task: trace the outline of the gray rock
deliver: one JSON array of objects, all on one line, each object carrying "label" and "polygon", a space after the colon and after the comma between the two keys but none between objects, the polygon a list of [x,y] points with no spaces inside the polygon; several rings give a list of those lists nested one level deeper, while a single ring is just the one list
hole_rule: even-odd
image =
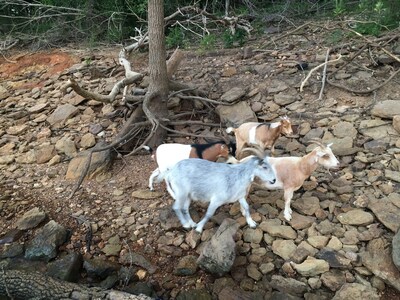
[{"label": "gray rock", "polygon": [[51,219],[40,231],[28,244],[25,253],[25,258],[31,260],[38,260],[49,261],[57,256],[58,251],[58,247],[63,244],[66,240],[67,236],[67,230],[61,225],[52,220]]},{"label": "gray rock", "polygon": [[[24,244],[14,243],[12,243],[5,246],[4,247],[2,252],[0,252],[0,259],[13,258],[20,256],[22,256],[24,253],[25,247],[24,249]],[[0,263],[0,267],[2,267],[2,266]]]},{"label": "gray rock", "polygon": [[339,138],[343,138],[348,136],[352,138],[355,138],[357,135],[358,131],[354,128],[353,123],[347,122],[340,122],[332,126],[333,132],[334,135]]},{"label": "gray rock", "polygon": [[40,164],[45,163],[51,160],[56,154],[55,148],[54,145],[45,145],[47,146],[43,146],[36,150],[36,163]]},{"label": "gray rock", "polygon": [[62,153],[63,153],[69,157],[75,157],[77,154],[76,145],[75,147],[75,142],[73,141],[69,138],[63,138],[59,140],[58,140],[55,145],[56,150]]},{"label": "gray rock", "polygon": [[246,228],[243,234],[243,240],[246,242],[259,244],[261,241],[263,237],[263,233],[261,229],[259,228],[251,229],[253,228]]},{"label": "gray rock", "polygon": [[302,198],[298,199],[291,204],[293,208],[306,215],[313,215],[320,208],[319,199],[316,197],[310,196],[312,197],[307,197],[303,196]]},{"label": "gray rock", "polygon": [[294,228],[296,230],[301,230],[310,227],[315,221],[315,217],[306,216],[296,213],[298,212],[293,212],[291,221],[289,223],[293,229]]},{"label": "gray rock", "polygon": [[290,226],[276,225],[269,224],[262,226],[261,225],[264,223],[261,223],[260,228],[264,231],[270,234],[271,236],[276,237],[287,239],[296,239],[297,235],[297,233]]},{"label": "gray rock", "polygon": [[78,108],[70,104],[65,104],[60,106],[47,118],[47,122],[51,125],[53,125],[57,123],[62,123],[64,122],[75,115],[79,112]]},{"label": "gray rock", "polygon": [[307,286],[308,285],[303,282],[296,280],[292,278],[286,278],[282,276],[278,275],[273,275],[271,278],[271,287],[281,292],[284,292],[292,295],[301,296],[307,291]]},{"label": "gray rock", "polygon": [[113,274],[116,274],[121,267],[118,263],[105,260],[98,258],[94,258],[96,259],[85,259],[83,264],[83,268],[84,268],[88,276],[88,277],[96,279],[105,279],[109,276]]},{"label": "gray rock", "polygon": [[322,128],[318,127],[317,128],[309,130],[305,135],[303,139],[307,141],[313,139],[319,139],[323,136],[324,132],[324,130]]},{"label": "gray rock", "polygon": [[400,182],[400,172],[398,171],[394,171],[389,169],[385,169],[385,177],[386,177],[391,180],[398,182]]},{"label": "gray rock", "polygon": [[235,104],[231,106],[220,105],[216,107],[216,111],[219,115],[221,122],[225,123],[228,126],[232,126],[237,127],[243,123],[248,122],[257,122],[257,118],[255,114],[252,110],[250,106],[244,101]]},{"label": "gray rock", "polygon": [[304,298],[292,295],[282,292],[274,291],[271,296],[271,297],[267,298],[270,300],[300,300]]},{"label": "gray rock", "polygon": [[349,211],[345,213],[339,214],[337,217],[339,221],[341,224],[350,225],[359,225],[357,226],[370,224],[374,221],[374,217],[372,214],[361,209],[355,209]]},{"label": "gray rock", "polygon": [[296,96],[280,93],[274,95],[274,102],[279,105],[282,106],[288,105],[300,99],[298,95]]},{"label": "gray rock", "polygon": [[394,236],[392,242],[392,256],[393,262],[400,272],[400,231],[398,231]]},{"label": "gray rock", "polygon": [[35,207],[27,212],[19,219],[18,220],[15,227],[21,230],[25,230],[34,228],[40,224],[47,216],[48,215],[37,207]]},{"label": "gray rock", "polygon": [[333,268],[346,269],[351,267],[351,261],[343,255],[336,251],[332,250],[328,248],[324,248],[319,252],[317,253],[316,257],[320,259],[322,259],[328,262],[330,267]]},{"label": "gray rock", "polygon": [[8,244],[12,243],[16,241],[21,237],[23,236],[24,231],[19,229],[15,228],[8,231],[2,236],[0,238],[0,245],[4,244]]},{"label": "gray rock", "polygon": [[177,265],[174,270],[174,274],[175,274],[179,276],[189,276],[195,274],[197,270],[197,262],[196,264],[197,257],[196,257],[192,255],[188,255],[183,257],[179,260]]},{"label": "gray rock", "polygon": [[328,144],[332,143],[331,149],[335,155],[342,156],[354,154],[360,151],[361,149],[357,147],[353,147],[353,138],[349,136],[347,136],[343,138],[330,138],[322,141],[326,144]]},{"label": "gray rock", "polygon": [[334,300],[358,300],[363,299],[374,300],[378,300],[381,298],[380,297],[375,288],[374,288],[357,283],[347,283],[342,286],[340,290],[336,292],[335,296],[331,299]]},{"label": "gray rock", "polygon": [[258,281],[262,278],[263,274],[259,271],[256,264],[251,263],[251,264],[248,265],[246,269],[247,269],[247,274],[248,276],[256,281]]},{"label": "gray rock", "polygon": [[211,239],[204,247],[197,261],[198,265],[203,269],[213,274],[222,275],[228,272],[232,268],[236,255],[235,247],[235,243],[233,239],[233,236],[239,228],[239,224],[235,220],[227,218],[229,219],[225,219]]},{"label": "gray rock", "polygon": [[314,257],[308,257],[302,264],[291,263],[293,267],[300,275],[310,277],[325,273],[325,272],[329,271],[329,264],[325,260],[313,258]]},{"label": "gray rock", "polygon": [[292,254],[296,249],[296,247],[295,243],[291,240],[275,240],[274,242],[273,240],[272,249],[273,253],[274,253],[279,256],[286,260],[288,260]]},{"label": "gray rock", "polygon": [[372,141],[364,143],[364,147],[367,151],[372,153],[375,154],[381,154],[385,152],[387,148],[388,144],[385,140],[372,140]]},{"label": "gray rock", "polygon": [[393,127],[385,121],[383,120],[378,119],[375,119],[371,120],[364,120],[360,122],[359,131],[360,132],[365,136],[369,137],[376,140],[388,140],[390,135],[397,135],[397,133]]},{"label": "gray rock", "polygon": [[336,270],[332,270],[330,271],[325,273],[321,275],[321,280],[323,284],[324,285],[332,291],[336,291],[340,289],[346,282],[346,278],[344,273],[343,272],[343,271]]},{"label": "gray rock", "polygon": [[312,246],[318,249],[322,249],[328,243],[329,237],[325,236],[310,236],[309,238],[308,236],[307,242]]},{"label": "gray rock", "polygon": [[176,300],[211,300],[213,299],[209,292],[207,290],[203,289],[190,289],[188,290],[183,290],[177,295]]},{"label": "gray rock", "polygon": [[368,195],[369,200],[368,203],[368,207],[374,214],[381,223],[394,232],[398,231],[400,224],[400,208],[396,206],[386,197],[378,199],[372,195]]},{"label": "gray rock", "polygon": [[[109,166],[112,160],[112,154],[111,150],[104,150],[106,151],[97,152],[93,153],[89,169],[87,176],[89,176],[94,173],[98,174],[106,170]],[[65,178],[74,180],[80,178],[80,177],[84,170],[88,156],[88,152],[85,151],[80,153],[70,161]],[[103,145],[99,142],[95,147],[100,147]]]},{"label": "gray rock", "polygon": [[292,261],[299,264],[300,263],[302,263],[306,258],[310,256],[314,256],[318,251],[318,250],[311,246],[311,245],[304,241],[302,241],[297,247],[295,251],[291,254],[290,259]]},{"label": "gray rock", "polygon": [[[250,299],[253,300],[263,300],[263,299],[262,295],[261,298],[257,292],[246,291],[241,288],[237,287],[233,287],[227,286],[229,287],[224,287],[221,291],[217,293],[218,295],[218,299],[240,300]],[[191,300],[194,298],[189,298],[186,300]]]},{"label": "gray rock", "polygon": [[267,274],[273,271],[275,268],[274,264],[271,262],[267,263],[265,263],[261,264],[259,268],[262,273],[263,274]]},{"label": "gray rock", "polygon": [[138,253],[132,252],[125,252],[124,254],[120,256],[119,261],[120,264],[125,265],[136,265],[147,270],[150,274],[154,274],[157,270],[157,266],[153,265],[146,257]]},{"label": "gray rock", "polygon": [[275,93],[281,92],[289,88],[289,87],[284,81],[276,79],[272,79],[274,80],[271,80],[271,84],[268,85],[268,93],[272,94]]},{"label": "gray rock", "polygon": [[383,118],[387,118],[391,119],[396,115],[400,115],[400,100],[385,100],[383,101],[378,103],[372,108],[371,113],[373,116],[377,116]]},{"label": "gray rock", "polygon": [[400,134],[400,115],[395,115],[393,118],[393,124],[392,122],[393,127],[397,132],[398,133]]},{"label": "gray rock", "polygon": [[87,133],[81,137],[80,146],[85,149],[92,147],[96,144],[95,136],[91,133]]},{"label": "gray rock", "polygon": [[400,291],[400,273],[399,271],[393,262],[390,248],[386,247],[386,241],[381,238],[369,241],[367,248],[365,252],[361,253],[361,258],[362,264],[370,270],[374,274],[379,277],[387,283],[395,288]]},{"label": "gray rock", "polygon": [[72,282],[77,282],[80,278],[80,271],[82,266],[83,260],[83,256],[79,253],[74,253],[69,254],[64,257],[53,262],[49,264],[47,274],[52,277],[65,281]]},{"label": "gray rock", "polygon": [[22,125],[18,125],[12,126],[7,128],[6,131],[9,135],[19,135],[23,133],[28,130],[29,126],[26,124],[20,124]]},{"label": "gray rock", "polygon": [[231,89],[223,94],[220,99],[223,101],[230,102],[234,102],[239,99],[245,95],[246,95],[246,90],[240,87],[235,87]]},{"label": "gray rock", "polygon": [[174,212],[171,208],[166,208],[160,210],[158,218],[159,218],[160,224],[162,229],[168,231],[172,229],[175,229],[182,228],[182,226],[179,220]]}]

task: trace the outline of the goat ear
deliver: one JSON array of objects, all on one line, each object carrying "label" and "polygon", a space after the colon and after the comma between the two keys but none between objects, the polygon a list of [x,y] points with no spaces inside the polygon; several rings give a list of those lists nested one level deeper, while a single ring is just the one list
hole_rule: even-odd
[{"label": "goat ear", "polygon": [[319,148],[316,153],[317,157],[317,159],[320,157],[324,156],[326,153],[325,151],[321,151]]}]

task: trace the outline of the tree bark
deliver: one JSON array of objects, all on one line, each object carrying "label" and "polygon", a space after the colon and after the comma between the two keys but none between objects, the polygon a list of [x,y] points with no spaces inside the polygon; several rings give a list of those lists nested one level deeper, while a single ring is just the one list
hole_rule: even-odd
[{"label": "tree bark", "polygon": [[[149,0],[148,4],[149,44],[149,62],[150,84],[148,94],[145,100],[143,109],[145,113],[150,120],[155,119],[162,124],[164,118],[166,118],[168,114],[167,105],[167,96],[169,91],[166,61],[165,41],[164,30],[164,0]],[[159,126],[156,125],[153,137],[149,140],[149,145],[153,147],[160,144],[166,138],[166,130]]]},{"label": "tree bark", "polygon": [[138,296],[114,290],[105,290],[98,288],[89,288],[83,285],[61,281],[39,273],[30,273],[22,271],[12,270],[0,270],[0,297],[3,295],[9,297],[9,299],[29,300],[36,299],[51,299],[55,300],[62,299],[120,299],[143,300],[153,299],[143,295]]}]

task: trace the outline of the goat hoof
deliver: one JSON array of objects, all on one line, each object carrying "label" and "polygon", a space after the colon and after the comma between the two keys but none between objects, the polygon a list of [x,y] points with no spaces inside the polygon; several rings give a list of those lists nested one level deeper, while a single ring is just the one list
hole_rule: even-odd
[{"label": "goat hoof", "polygon": [[287,221],[291,221],[292,216],[290,215],[285,215],[284,217]]},{"label": "goat hoof", "polygon": [[256,228],[257,224],[255,221],[251,220],[251,222],[248,222],[249,227],[252,228]]},{"label": "goat hoof", "polygon": [[203,230],[203,228],[196,227],[195,230],[197,233],[201,234]]}]

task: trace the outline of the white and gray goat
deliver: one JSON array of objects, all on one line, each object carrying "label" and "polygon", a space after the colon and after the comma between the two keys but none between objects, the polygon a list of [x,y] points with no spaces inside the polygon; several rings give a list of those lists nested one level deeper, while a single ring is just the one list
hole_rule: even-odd
[{"label": "white and gray goat", "polygon": [[250,146],[255,145],[259,147],[263,150],[267,149],[271,149],[271,153],[274,153],[275,149],[274,147],[277,140],[280,136],[282,134],[289,136],[293,134],[292,124],[288,117],[283,116],[280,121],[271,123],[264,123],[250,122],[244,123],[237,128],[229,127],[225,130],[228,133],[234,132],[236,138],[237,148],[236,152],[238,152],[236,156],[240,159],[242,155],[242,151],[245,146]]},{"label": "white and gray goat", "polygon": [[[269,162],[276,175],[276,181],[273,183],[261,179],[262,183],[261,184],[268,189],[284,189],[284,195],[285,204],[284,213],[284,218],[288,221],[290,221],[292,217],[292,212],[290,205],[294,192],[301,188],[305,180],[310,177],[315,170],[320,165],[328,169],[337,169],[340,164],[338,160],[333,153],[330,147],[332,144],[325,145],[318,141],[310,141],[318,145],[309,153],[301,157],[270,157]],[[245,158],[238,162],[241,163],[246,162],[248,158]],[[257,150],[262,153],[260,149]]]},{"label": "white and gray goat", "polygon": [[[211,161],[216,161],[220,158],[228,159],[233,155],[235,155],[236,146],[232,143],[228,144],[224,141],[219,141],[203,144],[184,144],[172,143],[162,144],[156,148],[156,152],[151,156],[156,162],[158,166],[152,173],[149,179],[149,189],[153,192],[153,181],[156,180],[156,183],[162,182],[164,172],[173,167],[178,162],[184,159],[191,158],[199,158]],[[149,147],[144,145],[144,148],[152,153],[154,151]]]},{"label": "white and gray goat", "polygon": [[[168,191],[174,200],[173,209],[184,228],[191,228],[195,227],[197,232],[201,233],[205,224],[213,216],[215,212],[221,205],[238,201],[241,206],[241,211],[246,220],[248,225],[253,228],[258,224],[251,218],[249,206],[246,199],[249,189],[255,177],[260,178],[263,182],[267,182],[272,185],[276,180],[274,172],[269,163],[269,157],[263,157],[249,156],[247,161],[239,164],[233,164],[217,163],[199,159],[186,159],[179,162],[170,170],[166,172],[165,179]],[[192,219],[189,212],[189,207],[192,200],[199,201],[210,202],[204,218],[197,225]]]}]

